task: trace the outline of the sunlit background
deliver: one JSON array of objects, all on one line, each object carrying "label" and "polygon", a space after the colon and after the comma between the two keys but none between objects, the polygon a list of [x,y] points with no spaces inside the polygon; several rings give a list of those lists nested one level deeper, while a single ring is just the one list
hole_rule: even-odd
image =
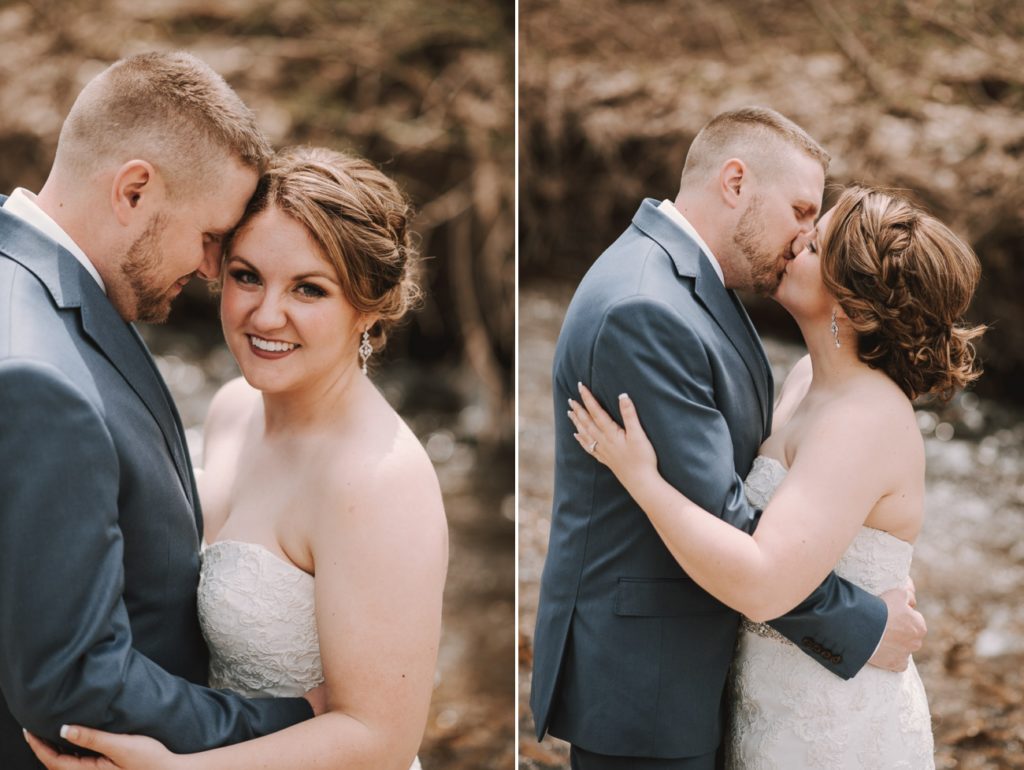
[{"label": "sunlit background", "polygon": [[[511,4],[469,0],[34,0],[0,3],[0,192],[7,194],[18,185],[37,191],[45,179],[63,118],[83,84],[118,57],[148,50],[186,49],[210,64],[240,93],[275,146],[311,143],[355,151],[378,163],[404,187],[418,211],[415,228],[424,257],[425,305],[390,341],[372,376],[422,439],[441,477],[451,532],[451,553],[437,683],[421,758],[425,769],[511,768],[514,754],[514,577],[513,426],[514,264],[513,9]],[[142,328],[181,410],[194,456],[208,402],[221,383],[238,372],[221,340],[215,302],[202,285],[190,285],[166,326]]]},{"label": "sunlit background", "polygon": [[[930,633],[917,660],[930,698],[939,768],[1024,768],[1024,540],[1024,388],[1024,274],[1019,267],[1024,246],[1024,5],[987,0],[720,0],[711,3],[694,0],[520,0],[520,442],[531,448],[520,463],[520,767],[555,768],[565,764],[566,747],[551,738],[537,745],[527,705],[538,582],[546,548],[552,485],[550,370],[554,344],[573,287],[593,260],[625,229],[643,197],[674,198],[687,147],[701,125],[721,110],[752,104],[774,107],[804,126],[833,156],[830,182],[841,185],[855,180],[903,188],[974,245],[985,273],[969,318],[993,325],[980,348],[987,372],[975,388],[944,407],[923,404],[917,412],[928,455],[927,519],[912,572]],[[770,301],[745,298],[771,357],[778,383],[802,352],[795,324]]]}]

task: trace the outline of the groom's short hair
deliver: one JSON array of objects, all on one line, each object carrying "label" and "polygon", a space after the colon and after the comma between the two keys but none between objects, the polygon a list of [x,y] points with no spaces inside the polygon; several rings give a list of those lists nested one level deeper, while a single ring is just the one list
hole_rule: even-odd
[{"label": "groom's short hair", "polygon": [[59,136],[55,165],[78,180],[86,180],[100,169],[138,158],[152,163],[167,181],[168,194],[178,199],[196,193],[211,174],[218,174],[225,160],[233,157],[244,166],[263,173],[273,152],[250,110],[218,73],[196,57],[184,52],[152,52],[132,56],[115,62],[86,85],[71,109]]},{"label": "groom's short hair", "polygon": [[701,180],[714,173],[730,158],[740,158],[757,173],[765,170],[774,171],[781,160],[780,151],[787,146],[797,150],[818,161],[827,175],[830,156],[804,129],[775,110],[762,107],[747,107],[721,113],[706,124],[693,140],[688,151],[682,175],[683,184]]}]

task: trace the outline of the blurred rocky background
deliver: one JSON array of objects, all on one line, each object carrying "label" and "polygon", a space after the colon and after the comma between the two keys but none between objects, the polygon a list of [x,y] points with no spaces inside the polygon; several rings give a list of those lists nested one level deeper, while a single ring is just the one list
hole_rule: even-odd
[{"label": "blurred rocky background", "polygon": [[[573,287],[595,258],[623,231],[643,197],[674,198],[687,147],[699,128],[718,111],[753,103],[773,107],[805,126],[833,155],[830,183],[840,185],[856,180],[904,188],[975,246],[985,273],[969,317],[993,326],[979,347],[986,372],[975,388],[947,405],[921,404],[917,414],[928,453],[928,519],[916,550],[913,574],[930,633],[917,660],[930,695],[939,768],[1024,768],[1024,502],[1024,272],[1020,268],[1024,242],[1024,4],[982,0],[671,0],[520,0],[520,442],[531,449],[520,458],[520,767],[553,768],[566,764],[565,745],[552,739],[536,744],[527,702],[537,586],[546,550],[552,479],[550,367],[554,344]],[[768,347],[778,381],[801,353],[796,326],[773,302],[744,297]]]},{"label": "blurred rocky background", "polygon": [[[118,57],[147,50],[183,49],[194,53],[220,72],[250,106],[275,147],[311,143],[355,151],[378,163],[404,187],[418,211],[415,227],[423,256],[424,308],[393,336],[372,376],[422,439],[440,475],[451,529],[451,555],[437,685],[421,757],[425,769],[512,768],[514,753],[514,506],[513,502],[514,210],[514,10],[512,4],[480,0],[205,0],[0,0],[0,193],[21,186],[37,191],[45,178],[64,116],[83,84]],[[168,325],[143,329],[178,403],[195,448],[207,404],[220,383],[238,373],[220,338],[216,304],[206,288],[194,282],[178,301]]]}]

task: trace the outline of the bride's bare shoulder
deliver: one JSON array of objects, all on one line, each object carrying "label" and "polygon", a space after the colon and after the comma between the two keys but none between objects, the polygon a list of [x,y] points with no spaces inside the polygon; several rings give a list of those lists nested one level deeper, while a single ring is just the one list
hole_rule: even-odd
[{"label": "bride's bare shoulder", "polygon": [[344,502],[343,508],[360,521],[377,521],[386,526],[403,526],[414,532],[425,533],[436,527],[444,526],[444,511],[438,477],[430,458],[417,437],[400,415],[389,408],[376,410],[371,425],[363,425],[358,432],[345,438],[343,449],[337,455],[331,482],[342,487],[333,491],[337,499]]}]

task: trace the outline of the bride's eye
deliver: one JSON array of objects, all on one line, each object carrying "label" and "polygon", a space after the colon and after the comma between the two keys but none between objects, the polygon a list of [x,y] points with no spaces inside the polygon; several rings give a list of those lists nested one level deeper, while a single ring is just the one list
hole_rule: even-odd
[{"label": "bride's eye", "polygon": [[230,269],[229,274],[235,282],[244,285],[256,285],[260,282],[257,274],[250,270],[242,268]]},{"label": "bride's eye", "polygon": [[317,298],[327,296],[327,292],[315,284],[307,283],[302,283],[296,289],[301,296],[308,298]]},{"label": "bride's eye", "polygon": [[812,240],[808,242],[806,247],[811,253],[816,254],[818,253],[818,248],[816,243]]}]

